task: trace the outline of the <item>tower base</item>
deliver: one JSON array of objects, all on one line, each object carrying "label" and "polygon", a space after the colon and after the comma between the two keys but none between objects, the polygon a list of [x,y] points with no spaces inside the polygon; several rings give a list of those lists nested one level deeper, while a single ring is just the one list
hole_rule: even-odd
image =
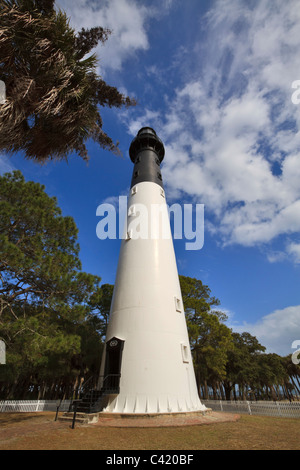
[{"label": "tower base", "polygon": [[240,417],[240,415],[231,413],[214,412],[210,408],[204,411],[177,413],[150,413],[146,414],[138,413],[112,413],[102,412],[98,414],[98,419],[90,423],[91,425],[104,427],[127,428],[137,428],[172,427],[195,426],[220,423],[225,422],[236,422]]},{"label": "tower base", "polygon": [[[76,424],[85,426],[89,425],[105,427],[124,428],[139,428],[172,427],[195,426],[228,422],[236,422],[240,417],[240,415],[231,413],[218,412],[212,411],[209,407],[205,411],[173,413],[118,413],[100,412],[91,414],[79,413],[76,416]],[[58,418],[61,421],[72,423],[73,419],[73,412],[64,414]]]},{"label": "tower base", "polygon": [[179,397],[167,395],[159,396],[159,397],[151,395],[147,396],[141,395],[134,396],[126,395],[128,396],[120,395],[106,395],[106,403],[103,403],[102,413],[110,413],[114,414],[116,413],[124,415],[139,415],[141,414],[146,415],[173,414],[173,415],[177,414],[198,412],[202,413],[208,411],[205,405],[201,403],[200,399],[196,396],[187,400],[185,397]]}]

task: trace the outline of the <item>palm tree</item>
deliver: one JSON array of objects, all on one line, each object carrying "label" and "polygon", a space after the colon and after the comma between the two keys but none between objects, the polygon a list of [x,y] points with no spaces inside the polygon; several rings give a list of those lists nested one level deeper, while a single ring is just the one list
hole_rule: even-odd
[{"label": "palm tree", "polygon": [[23,151],[26,158],[42,162],[52,159],[66,159],[71,152],[76,152],[87,161],[88,155],[85,142],[91,138],[103,148],[118,153],[118,145],[102,130],[102,120],[98,106],[118,107],[135,105],[135,101],[123,95],[114,87],[109,86],[96,72],[97,62],[96,55],[87,55],[99,42],[104,43],[112,31],[99,27],[87,30],[83,29],[76,35],[65,13],[54,9],[54,0],[2,0],[0,7],[0,78],[6,85],[6,102],[0,105],[0,151],[11,153]]}]

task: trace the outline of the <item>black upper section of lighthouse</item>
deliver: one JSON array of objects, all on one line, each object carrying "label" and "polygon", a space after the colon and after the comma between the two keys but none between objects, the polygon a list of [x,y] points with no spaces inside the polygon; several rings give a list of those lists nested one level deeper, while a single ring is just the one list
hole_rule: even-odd
[{"label": "black upper section of lighthouse", "polygon": [[133,174],[131,183],[131,187],[138,183],[146,181],[157,183],[163,188],[162,175],[161,177],[160,164],[164,158],[165,150],[162,142],[158,137],[153,129],[149,127],[144,127],[139,130],[137,135],[130,144],[129,153],[131,159],[134,164]]}]

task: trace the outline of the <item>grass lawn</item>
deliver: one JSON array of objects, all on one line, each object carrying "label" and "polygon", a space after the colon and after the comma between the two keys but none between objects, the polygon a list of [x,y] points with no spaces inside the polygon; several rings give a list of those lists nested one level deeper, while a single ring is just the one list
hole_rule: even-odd
[{"label": "grass lawn", "polygon": [[300,420],[296,419],[241,415],[239,421],[193,426],[157,428],[117,428],[88,425],[84,426],[78,425],[72,430],[69,423],[54,421],[55,413],[49,412],[41,413],[0,413],[0,450],[160,450],[300,450]]}]

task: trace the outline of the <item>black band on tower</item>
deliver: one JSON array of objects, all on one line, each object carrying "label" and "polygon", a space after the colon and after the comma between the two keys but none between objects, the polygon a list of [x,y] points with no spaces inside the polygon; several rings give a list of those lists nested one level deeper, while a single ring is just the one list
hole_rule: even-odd
[{"label": "black band on tower", "polygon": [[158,137],[153,129],[149,127],[144,127],[139,130],[137,135],[132,142],[129,149],[129,154],[131,159],[134,164],[133,174],[131,183],[131,187],[138,183],[145,181],[155,182],[163,188],[162,175],[161,177],[160,164],[164,157],[165,150],[162,142]]}]

